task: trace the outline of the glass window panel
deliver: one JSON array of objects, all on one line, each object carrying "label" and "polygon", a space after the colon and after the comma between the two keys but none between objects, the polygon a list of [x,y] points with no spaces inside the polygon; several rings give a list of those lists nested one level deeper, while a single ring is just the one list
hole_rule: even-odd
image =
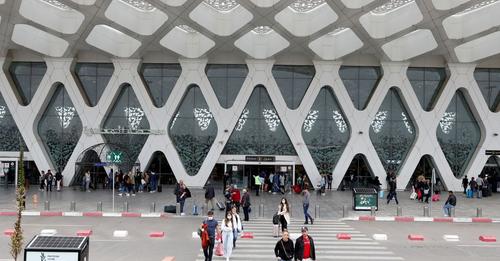
[{"label": "glass window panel", "polygon": [[99,101],[113,73],[114,69],[113,65],[110,63],[76,63],[75,71],[77,78],[80,82],[84,92],[86,94],[90,106],[95,106]]},{"label": "glass window panel", "polygon": [[370,133],[370,138],[385,169],[398,173],[403,162],[413,143],[415,136],[415,130],[411,119],[403,104],[399,95],[395,89],[391,88],[374,118],[371,124]]},{"label": "glass window panel", "polygon": [[500,69],[489,69],[489,80],[492,81],[500,81]]},{"label": "glass window panel", "polygon": [[209,64],[206,68],[206,73],[211,85],[215,92],[221,106],[225,108],[229,108],[233,105],[234,101],[242,86],[248,72],[246,65],[229,65],[213,64]]},{"label": "glass window panel", "polygon": [[283,97],[285,100],[289,108],[294,109],[298,108],[302,99],[314,76],[315,72],[314,66],[293,66],[275,65],[272,71],[275,79]]},{"label": "glass window panel", "polygon": [[63,85],[61,83],[56,89],[49,104],[48,105],[38,124],[38,133],[55,167],[62,171],[65,167],[77,144],[82,132],[83,127],[78,114]]},{"label": "glass window panel", "polygon": [[356,80],[358,79],[359,71],[358,67],[344,66],[342,66],[339,71],[339,76],[340,74],[341,79],[352,80]]},{"label": "glass window panel", "polygon": [[474,73],[474,78],[475,76],[476,81],[489,81],[489,70],[487,69],[483,69],[477,68]]},{"label": "glass window panel", "polygon": [[254,89],[223,151],[223,154],[252,155],[296,155],[295,150],[285,130],[265,87],[257,85]]},{"label": "glass window panel", "polygon": [[45,63],[41,62],[13,62],[10,66],[9,71],[12,78],[15,86],[17,90],[21,97],[21,105],[28,105],[31,101],[39,86],[41,80],[46,71],[46,67]]},{"label": "glass window panel", "polygon": [[341,66],[339,73],[342,80],[351,98],[355,107],[359,110],[363,110],[369,102],[369,98],[375,89],[378,82],[381,77],[381,71],[379,67],[370,67],[348,66]]},{"label": "glass window panel", "polygon": [[377,67],[359,67],[359,79],[368,79],[377,80],[380,78],[381,72],[380,74],[380,69]]},{"label": "glass window panel", "polygon": [[173,119],[169,124],[169,134],[187,173],[192,176],[197,174],[214,141],[217,134],[217,125],[199,87],[194,85],[189,87],[175,115],[179,112],[179,117]]},{"label": "glass window panel", "polygon": [[410,67],[407,71],[407,76],[416,94],[423,109],[427,111],[431,110],[434,103],[438,96],[439,92],[443,86],[445,82],[446,78],[446,70],[443,68],[432,68]]},{"label": "glass window panel", "polygon": [[141,70],[143,79],[149,94],[150,94],[154,105],[157,107],[163,107],[168,99],[182,71],[180,64],[143,64]]},{"label": "glass window panel", "polygon": [[10,112],[8,108],[6,103],[1,94],[0,95],[0,151],[20,151],[20,146],[21,144],[26,152],[28,149]]}]

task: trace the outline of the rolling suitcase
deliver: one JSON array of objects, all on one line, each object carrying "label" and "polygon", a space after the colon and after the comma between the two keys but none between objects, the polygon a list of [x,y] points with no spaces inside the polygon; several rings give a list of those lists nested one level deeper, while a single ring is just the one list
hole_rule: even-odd
[{"label": "rolling suitcase", "polygon": [[225,207],[222,203],[218,202],[216,204],[218,209],[221,211],[224,211],[225,209]]},{"label": "rolling suitcase", "polygon": [[158,185],[157,188],[157,192],[162,192],[162,185]]},{"label": "rolling suitcase", "polygon": [[273,224],[273,237],[277,238],[278,236],[279,238],[279,225],[277,224]]}]

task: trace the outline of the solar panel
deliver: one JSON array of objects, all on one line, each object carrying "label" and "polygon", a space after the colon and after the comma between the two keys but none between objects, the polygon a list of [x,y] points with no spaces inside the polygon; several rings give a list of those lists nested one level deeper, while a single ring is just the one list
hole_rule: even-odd
[{"label": "solar panel", "polygon": [[36,236],[30,243],[27,248],[32,248],[55,249],[80,249],[82,245],[85,241],[87,237],[76,237],[54,236]]}]

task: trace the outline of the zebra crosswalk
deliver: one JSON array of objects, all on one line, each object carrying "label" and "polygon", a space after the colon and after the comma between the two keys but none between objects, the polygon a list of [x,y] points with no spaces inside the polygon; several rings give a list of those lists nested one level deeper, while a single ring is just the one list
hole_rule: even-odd
[{"label": "zebra crosswalk", "polygon": [[[316,260],[404,260],[404,258],[400,257],[370,237],[342,222],[323,220],[314,221],[314,225],[308,225],[309,233],[314,240],[316,249]],[[237,246],[233,251],[230,260],[238,261],[269,260],[276,260],[274,253],[274,247],[279,238],[274,238],[272,234],[272,223],[268,220],[261,219],[243,223],[245,232],[253,232],[254,239],[247,239],[239,238],[237,242]],[[300,229],[305,225],[297,221],[293,221],[288,226],[289,233],[294,242],[297,237],[301,235]],[[352,236],[350,240],[338,240],[336,235],[340,233],[347,233]],[[202,250],[195,261],[203,261],[204,258]],[[219,257],[214,255],[213,260],[225,260],[225,257]]]}]

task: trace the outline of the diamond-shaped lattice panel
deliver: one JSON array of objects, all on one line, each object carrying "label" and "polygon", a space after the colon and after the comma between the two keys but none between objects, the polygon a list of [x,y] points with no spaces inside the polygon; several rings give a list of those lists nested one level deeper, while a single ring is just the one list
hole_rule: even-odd
[{"label": "diamond-shaped lattice panel", "polygon": [[422,107],[427,111],[432,110],[432,106],[436,101],[438,97],[439,92],[443,86],[445,82],[446,78],[446,72],[445,68],[421,68],[411,67],[413,68],[408,68],[407,73],[408,78],[415,92]]},{"label": "diamond-shaped lattice panel", "polygon": [[402,165],[412,145],[415,138],[415,129],[408,113],[398,93],[395,88],[391,88],[389,91],[371,124],[370,131],[370,138],[385,169],[397,173]]},{"label": "diamond-shaped lattice panel", "polygon": [[45,110],[38,124],[38,134],[40,137],[52,162],[56,168],[62,171],[66,165],[76,146],[80,138],[83,129],[81,120],[63,84],[59,84],[51,97],[51,101]]},{"label": "diamond-shaped lattice panel", "polygon": [[[150,128],[149,122],[141,105],[138,100],[133,88],[128,84],[124,84],[110,111],[106,117],[104,122],[103,127],[107,129],[127,129],[133,131]],[[118,146],[125,150],[131,161],[126,163],[131,167],[135,162],[148,137],[147,135],[121,134],[107,134],[103,136],[107,142]]]},{"label": "diamond-shaped lattice panel", "polygon": [[462,176],[479,143],[481,136],[479,125],[474,117],[464,96],[461,91],[457,91],[440,121],[437,130],[437,135],[438,141],[452,170],[453,174],[457,177]]},{"label": "diamond-shaped lattice panel", "polygon": [[309,151],[320,173],[332,173],[334,168],[337,164],[337,162],[345,148],[350,136],[350,128],[340,107],[330,87],[326,86],[321,89],[312,107],[308,113],[302,127],[302,135]]},{"label": "diamond-shaped lattice panel", "polygon": [[90,106],[95,106],[99,101],[113,73],[114,69],[113,64],[109,63],[76,63],[75,73],[81,85]]},{"label": "diamond-shaped lattice panel", "polygon": [[217,124],[200,88],[195,85],[191,85],[187,90],[182,101],[176,111],[169,125],[169,135],[174,145],[187,173],[192,176],[196,175],[208,154],[217,134]]}]

